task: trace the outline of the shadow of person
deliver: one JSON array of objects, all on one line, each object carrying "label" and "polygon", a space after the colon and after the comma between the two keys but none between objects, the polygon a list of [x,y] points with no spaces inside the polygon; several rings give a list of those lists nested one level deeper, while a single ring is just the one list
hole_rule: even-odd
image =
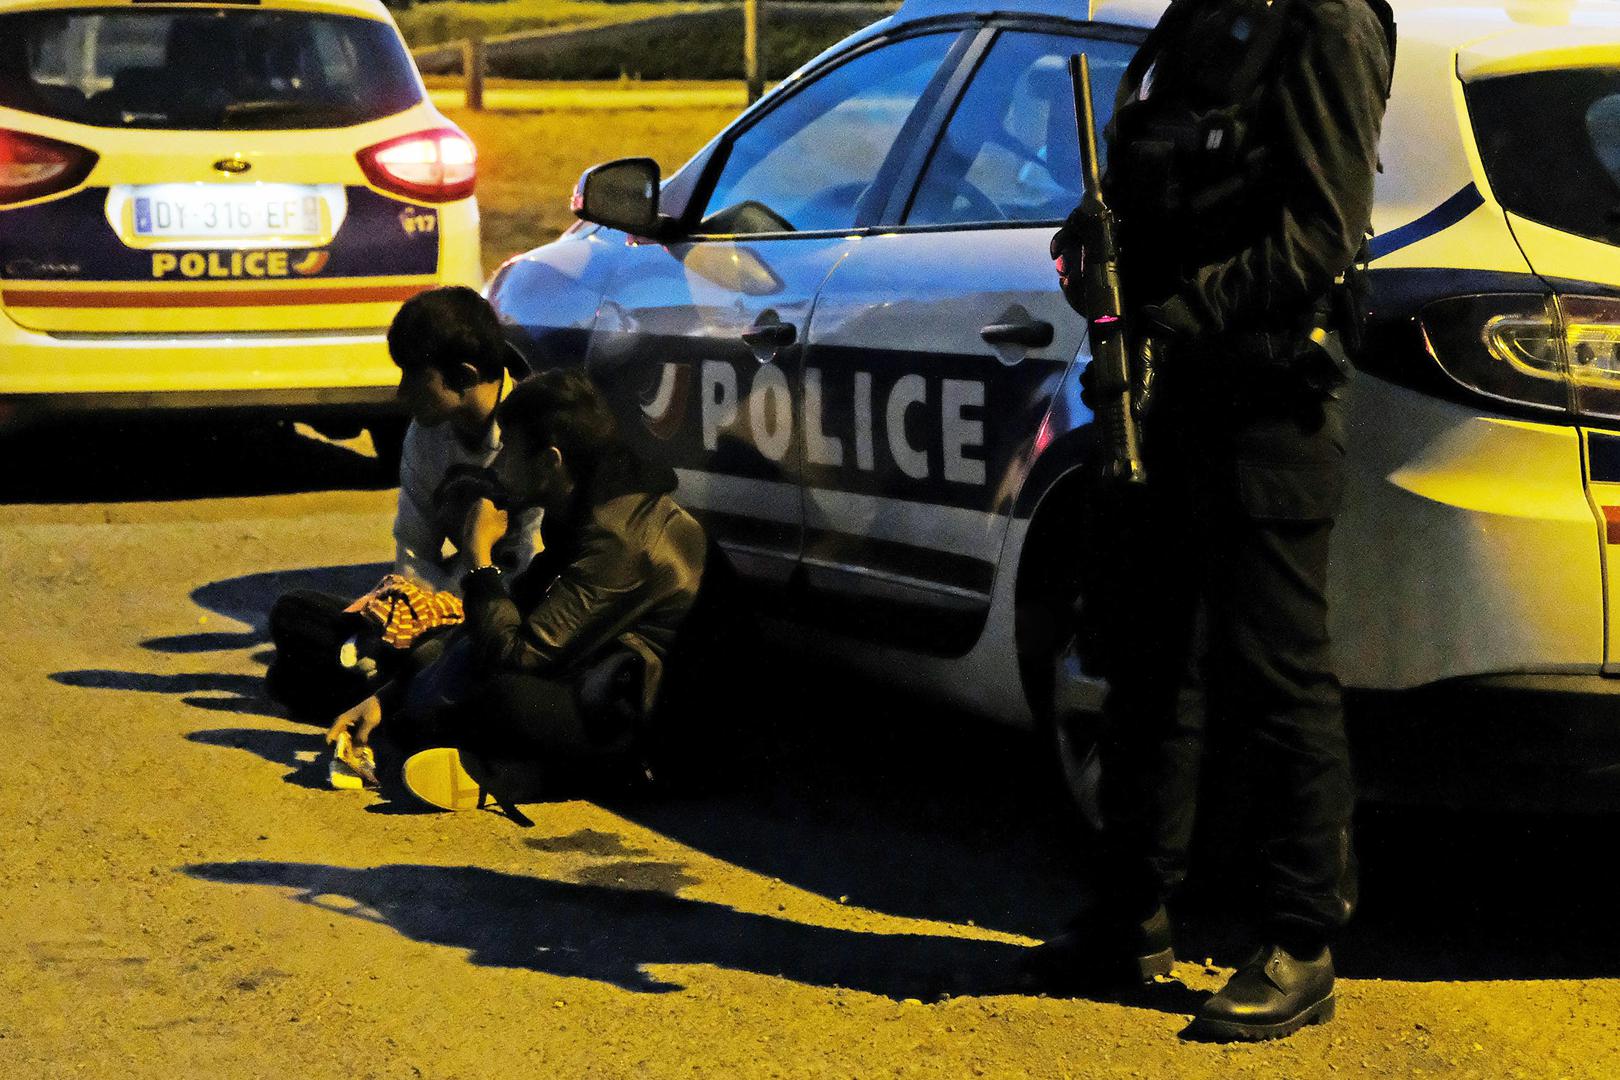
[{"label": "shadow of person", "polygon": [[[362,868],[258,860],[190,865],[183,872],[199,879],[223,884],[272,886],[292,890],[292,899],[338,913],[373,920],[417,941],[467,950],[472,964],[533,970],[560,976],[594,979],[634,992],[670,992],[683,987],[647,970],[664,965],[709,965],[787,979],[807,985],[850,988],[899,1000],[1007,991],[1021,945],[923,934],[882,934],[815,926],[652,890],[567,883],[479,868],[399,864]],[[679,886],[690,879],[667,867],[659,872],[663,881]]]},{"label": "shadow of person", "polygon": [[[226,648],[248,647],[268,641],[268,619],[272,605],[285,593],[296,590],[312,590],[352,598],[369,591],[391,567],[388,563],[362,563],[259,572],[210,582],[191,591],[191,600],[200,607],[248,626],[256,636],[251,641],[218,634],[211,641]],[[209,635],[181,635],[173,638],[154,638],[142,643],[144,647],[163,652],[197,652],[210,643]]]},{"label": "shadow of person", "polygon": [[262,678],[256,676],[206,672],[179,674],[140,673],[103,669],[84,669],[51,673],[49,679],[62,685],[73,687],[178,695],[184,704],[204,710],[280,718],[282,710],[266,696]]},{"label": "shadow of person", "polygon": [[674,798],[597,797],[613,812],[720,859],[825,895],[849,895],[862,906],[895,915],[977,925],[1037,937],[1055,931],[1087,897],[1077,860],[1080,838],[1066,817],[1040,757],[1042,746],[1026,732],[1010,730],[946,708],[922,708],[902,693],[818,663],[773,672],[769,690],[762,693],[752,736],[764,744],[712,789]]},{"label": "shadow of person", "polygon": [[[1603,854],[1613,846],[1614,817],[1484,812],[1369,804],[1358,809],[1355,827],[1360,899],[1352,920],[1332,945],[1336,973],[1343,978],[1414,982],[1443,982],[1620,978],[1620,945]],[[1259,944],[1254,923],[1262,904],[1256,851],[1250,839],[1225,836],[1199,853],[1186,889],[1172,905],[1178,954],[1187,959],[1210,957],[1224,966],[1240,966]]]},{"label": "shadow of person", "polygon": [[184,736],[188,741],[203,745],[246,750],[272,763],[286,767],[291,770],[284,778],[288,783],[305,788],[325,790],[330,789],[324,757],[327,749],[322,735],[311,731],[285,731],[249,728],[222,728],[195,731]]},{"label": "shadow of person", "polygon": [[[369,563],[256,573],[209,583],[192,591],[191,598],[199,607],[248,627],[244,630],[209,631],[150,638],[140,643],[143,647],[159,653],[185,655],[255,649],[268,643],[268,615],[278,597],[294,589],[312,589],[344,596],[358,596],[370,589],[388,569],[388,565]],[[177,695],[187,705],[209,711],[280,718],[286,711],[269,698],[261,676],[210,672],[171,674],[134,672],[105,669],[85,669],[52,673],[49,677],[61,685],[91,689],[106,689]],[[274,651],[260,649],[249,656],[255,663],[268,664]]]},{"label": "shadow of person", "polygon": [[1620,978],[1620,945],[1604,853],[1613,849],[1614,817],[1483,813],[1384,807],[1358,815],[1362,892],[1361,908],[1334,954],[1343,975],[1421,981]]}]

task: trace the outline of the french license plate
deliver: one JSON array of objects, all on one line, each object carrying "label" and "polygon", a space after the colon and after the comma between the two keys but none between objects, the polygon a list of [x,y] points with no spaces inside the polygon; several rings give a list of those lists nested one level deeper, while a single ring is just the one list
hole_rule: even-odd
[{"label": "french license plate", "polygon": [[132,199],[134,235],[155,238],[317,238],[325,234],[324,201],[315,188],[298,185],[265,185],[251,189],[209,190],[212,185],[166,185],[159,189],[136,190]]}]

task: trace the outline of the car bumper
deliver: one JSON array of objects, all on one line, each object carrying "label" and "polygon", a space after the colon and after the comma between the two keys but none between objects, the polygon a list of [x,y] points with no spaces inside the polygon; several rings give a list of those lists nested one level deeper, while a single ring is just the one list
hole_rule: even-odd
[{"label": "car bumper", "polygon": [[1375,801],[1518,811],[1605,813],[1620,811],[1620,680],[1595,674],[1503,675],[1458,679],[1400,692],[1353,691],[1346,694],[1347,718],[1362,795]]},{"label": "car bumper", "polygon": [[244,334],[147,335],[46,334],[24,330],[0,323],[0,430],[32,426],[70,416],[117,416],[227,410],[315,419],[325,415],[400,414],[394,398],[399,374],[388,356],[384,329]]}]

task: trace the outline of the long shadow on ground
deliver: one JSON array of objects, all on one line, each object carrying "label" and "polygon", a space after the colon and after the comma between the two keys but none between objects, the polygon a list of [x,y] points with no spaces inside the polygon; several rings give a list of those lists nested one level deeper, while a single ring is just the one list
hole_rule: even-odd
[{"label": "long shadow on ground", "polygon": [[379,489],[398,484],[375,459],[352,448],[296,434],[290,424],[166,420],[162,421],[79,423],[66,422],[5,437],[7,461],[17,463],[0,474],[0,503],[130,502],[276,494],[339,489]]},{"label": "long shadow on ground", "polygon": [[[211,631],[147,639],[142,646],[155,652],[184,655],[230,652],[269,645],[268,612],[278,597],[295,589],[311,589],[341,596],[358,596],[371,587],[388,569],[387,564],[357,564],[351,565],[258,573],[207,584],[190,594],[199,607],[247,626],[247,630]],[[283,717],[285,711],[267,697],[261,677],[213,672],[162,674],[103,669],[83,669],[51,673],[50,678],[60,684],[91,689],[131,691],[175,695],[186,705],[209,711],[273,717]],[[270,655],[266,650],[253,658],[266,663]]]},{"label": "long shadow on ground", "polygon": [[1048,773],[1035,737],[953,711],[923,705],[831,667],[803,663],[772,673],[770,699],[759,702],[755,752],[728,766],[716,789],[699,796],[668,799],[605,799],[606,805],[624,817],[713,856],[829,897],[897,915],[960,922],[1039,937],[1055,929],[1084,899],[1074,856],[1079,839]]},{"label": "long shadow on ground", "polygon": [[[682,988],[645,970],[652,965],[704,964],[784,978],[810,985],[856,989],[897,999],[1003,991],[1022,947],[960,938],[837,930],[739,911],[719,904],[680,898],[667,891],[570,884],[470,867],[390,865],[358,870],[303,863],[251,861],[192,865],[185,872],[208,882],[288,888],[297,900],[351,916],[378,920],[413,940],[464,949],[475,964],[594,979],[637,992],[666,992]],[[689,882],[677,866],[665,865],[664,884],[672,889]]]},{"label": "long shadow on ground", "polygon": [[[629,798],[607,790],[588,793],[622,816],[728,863],[876,911],[1047,937],[1103,882],[1087,872],[1078,835],[1053,794],[1038,740],[901,695],[825,666],[783,662],[763,682],[748,753],[722,769],[718,785],[679,798]],[[1615,819],[1471,814],[1363,807],[1358,829],[1363,901],[1359,915],[1335,951],[1346,976],[1416,981],[1620,977],[1620,946],[1606,877]],[[286,590],[304,587],[357,596],[386,569],[376,564],[257,574],[211,583],[192,594],[199,605],[249,628],[149,640],[154,651],[195,654],[262,645],[268,607]],[[1233,930],[1247,898],[1206,887],[1241,879],[1242,832],[1235,851],[1206,845],[1196,870],[1207,889],[1183,909],[1179,952],[1186,959],[1241,960],[1243,941]],[[79,671],[52,676],[67,685],[175,694],[201,709],[275,714],[252,677]],[[241,728],[194,732],[192,742],[245,749],[289,769],[289,783],[318,784],[301,756],[317,738]],[[568,910],[585,902],[576,887],[497,876],[475,879]],[[644,928],[687,919],[685,900],[604,898],[606,905],[629,903]],[[362,879],[346,879],[368,904],[378,890]],[[541,851],[560,838],[530,837]],[[574,921],[588,931],[599,925],[581,914]]]},{"label": "long shadow on ground", "polygon": [[1389,808],[1362,812],[1359,846],[1362,860],[1363,902],[1358,916],[1336,954],[1340,971],[1347,976],[1408,980],[1586,979],[1620,977],[1620,935],[1608,876],[1616,825],[1614,817],[1507,815]]}]

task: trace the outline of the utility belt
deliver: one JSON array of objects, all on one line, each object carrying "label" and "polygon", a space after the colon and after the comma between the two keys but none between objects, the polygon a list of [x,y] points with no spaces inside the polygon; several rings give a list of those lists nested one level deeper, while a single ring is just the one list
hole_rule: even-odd
[{"label": "utility belt", "polygon": [[[1213,405],[1230,420],[1288,415],[1318,417],[1323,403],[1334,396],[1354,369],[1344,332],[1323,318],[1295,330],[1258,330],[1229,333],[1218,338],[1178,343],[1164,375],[1165,395],[1203,414]],[[1180,382],[1187,384],[1180,393],[1171,387]]]},{"label": "utility belt", "polygon": [[1224,341],[1221,351],[1228,355],[1228,362],[1253,374],[1255,380],[1323,395],[1330,393],[1346,382],[1354,371],[1354,364],[1341,331],[1333,326],[1318,324],[1301,331],[1240,333]]}]

